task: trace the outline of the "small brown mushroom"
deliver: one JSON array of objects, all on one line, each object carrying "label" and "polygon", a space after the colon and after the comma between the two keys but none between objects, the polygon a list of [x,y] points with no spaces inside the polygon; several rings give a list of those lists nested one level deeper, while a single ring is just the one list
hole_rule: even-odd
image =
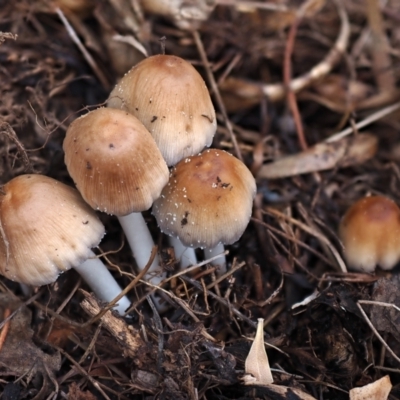
[{"label": "small brown mushroom", "polygon": [[378,264],[384,270],[392,269],[397,264],[400,259],[400,209],[393,200],[383,196],[373,196],[360,199],[354,204],[350,208],[341,220],[339,228],[339,235],[344,247],[344,255],[349,267],[354,270],[366,272],[373,272]]},{"label": "small brown mushroom", "polygon": [[169,166],[174,165],[182,159],[202,151],[204,147],[210,146],[216,130],[216,120],[215,111],[207,88],[203,79],[193,66],[182,58],[169,55],[156,55],[147,58],[136,65],[125,75],[112,91],[107,102],[107,107],[125,110],[134,115],[140,120],[153,136],[164,158]]},{"label": "small brown mushroom", "polygon": [[159,226],[162,231],[171,236],[178,237],[185,246],[215,249],[210,255],[221,254],[224,249],[223,244],[232,244],[240,238],[248,224],[251,216],[253,200],[256,192],[256,184],[253,176],[246,166],[239,160],[230,154],[222,150],[210,149],[196,156],[186,158],[180,162],[172,169],[169,182],[163,190],[161,195],[154,203],[152,211],[156,218]]},{"label": "small brown mushroom", "polygon": [[[169,173],[167,166],[153,138],[140,121],[134,116],[125,111],[109,108],[99,108],[75,120],[68,128],[63,146],[65,153],[65,161],[68,170],[83,198],[95,209],[117,216],[123,228],[140,270],[144,269],[149,260],[154,243],[146,224],[140,212],[149,209],[153,202],[160,194],[162,189],[167,182]],[[159,264],[157,256],[151,267],[151,271],[157,271]]]},{"label": "small brown mushroom", "polygon": [[[93,211],[83,200],[78,191],[51,178],[41,175],[23,175],[13,179],[3,186],[0,195],[0,272],[9,279],[28,285],[39,286],[55,282],[59,274],[74,267],[81,275],[101,300],[109,302],[120,293],[121,289],[105,266],[94,254],[91,249],[99,244],[105,232],[104,227]],[[122,316],[131,303],[124,296],[120,301],[117,309]]]}]

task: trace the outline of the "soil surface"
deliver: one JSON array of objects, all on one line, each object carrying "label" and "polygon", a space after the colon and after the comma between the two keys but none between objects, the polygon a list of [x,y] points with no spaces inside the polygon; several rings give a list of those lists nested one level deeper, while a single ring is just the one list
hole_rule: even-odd
[{"label": "soil surface", "polygon": [[[179,7],[162,15],[162,5],[148,10],[137,1],[95,0],[0,0],[0,185],[21,174],[43,174],[74,187],[64,163],[63,142],[67,128],[74,119],[103,105],[118,80],[145,56],[163,53],[179,56],[193,64],[205,81],[215,105],[218,127],[211,147],[228,151],[245,163],[258,182],[252,217],[241,239],[227,247],[228,273],[222,273],[208,262],[183,274],[166,237],[160,231],[150,210],[143,213],[163,260],[160,265],[168,277],[157,290],[143,282],[116,216],[98,213],[108,232],[96,251],[123,288],[131,286],[127,295],[133,304],[125,319],[109,312],[90,293],[90,289],[73,269],[60,275],[54,284],[32,288],[0,277],[0,396],[2,400],[33,399],[200,399],[299,399],[348,400],[350,391],[389,375],[393,387],[388,399],[400,399],[400,269],[368,273],[350,270],[337,231],[342,216],[355,201],[367,195],[384,195],[400,203],[400,1],[352,0],[263,1],[219,0],[163,3]],[[245,364],[260,318],[264,318],[264,339],[275,384],[283,388],[244,384]],[[166,306],[159,312],[151,299],[163,295]],[[205,259],[200,248],[197,252],[199,263]]]}]

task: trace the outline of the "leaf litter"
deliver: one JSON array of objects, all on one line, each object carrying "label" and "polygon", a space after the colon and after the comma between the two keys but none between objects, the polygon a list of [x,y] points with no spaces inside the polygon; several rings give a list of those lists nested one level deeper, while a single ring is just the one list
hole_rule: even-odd
[{"label": "leaf litter", "polygon": [[[367,194],[384,194],[400,202],[399,78],[399,4],[395,1],[320,1],[247,2],[236,0],[194,1],[190,13],[167,9],[163,16],[141,7],[139,2],[81,0],[73,11],[68,1],[0,2],[0,160],[1,184],[25,172],[42,173],[72,185],[63,162],[62,141],[70,121],[105,102],[111,88],[124,73],[147,54],[160,54],[163,42],[167,53],[187,58],[202,73],[215,99],[219,126],[212,146],[230,151],[245,162],[257,176],[258,192],[252,221],[240,241],[228,249],[229,273],[217,278],[213,268],[203,265],[187,274],[177,273],[174,260],[149,213],[144,214],[162,251],[170,256],[165,262],[169,277],[162,287],[170,308],[160,316],[148,305],[147,297],[152,288],[140,281],[128,292],[133,304],[128,318],[120,319],[109,311],[95,318],[103,306],[83,290],[85,286],[73,271],[63,274],[56,283],[34,293],[24,291],[15,283],[2,279],[0,310],[12,312],[7,322],[1,323],[4,341],[0,351],[2,398],[135,399],[291,399],[295,398],[348,399],[350,390],[364,387],[388,375],[392,386],[388,399],[400,399],[399,330],[398,268],[391,272],[377,271],[375,275],[348,273],[341,259],[342,249],[336,233],[341,216],[354,201]],[[100,248],[113,272],[124,288],[136,278],[135,265],[115,218],[101,215],[108,232]],[[258,318],[263,318],[265,338],[275,389],[241,382],[251,345],[245,337],[254,337]]]}]

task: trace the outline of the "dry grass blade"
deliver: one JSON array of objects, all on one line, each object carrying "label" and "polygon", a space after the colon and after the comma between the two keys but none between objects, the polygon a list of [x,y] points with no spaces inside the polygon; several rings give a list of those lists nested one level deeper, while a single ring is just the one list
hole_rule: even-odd
[{"label": "dry grass blade", "polygon": [[69,35],[73,41],[82,53],[84,57],[90,66],[105,89],[110,90],[111,86],[106,77],[97,64],[91,55],[82,43],[80,39],[60,8],[57,7],[55,10],[66,29]]},{"label": "dry grass blade", "polygon": [[287,216],[277,210],[270,208],[266,208],[265,212],[269,213],[279,218],[283,218],[297,226],[301,228],[301,229],[315,237],[328,247],[334,256],[342,272],[347,273],[347,268],[342,258],[337,250],[323,234],[295,219]]},{"label": "dry grass blade", "polygon": [[340,140],[345,137],[353,133],[356,133],[356,131],[365,127],[387,116],[400,109],[400,102],[398,102],[381,109],[376,112],[365,118],[361,121],[352,126],[341,131],[329,137],[325,142],[331,143]]}]

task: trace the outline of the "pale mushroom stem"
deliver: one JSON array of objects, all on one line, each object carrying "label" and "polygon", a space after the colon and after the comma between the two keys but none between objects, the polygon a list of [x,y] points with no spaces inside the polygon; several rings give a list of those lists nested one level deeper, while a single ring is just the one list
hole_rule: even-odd
[{"label": "pale mushroom stem", "polygon": [[[120,294],[122,290],[110,272],[100,259],[91,251],[90,257],[84,262],[74,268],[88,284],[99,299],[107,303],[112,301],[116,296]],[[121,316],[125,315],[125,312],[129,307],[131,303],[128,298],[124,295],[113,308],[118,311]]]},{"label": "pale mushroom stem", "polygon": [[227,271],[226,264],[225,249],[224,244],[220,243],[215,246],[216,247],[210,248],[208,248],[204,249],[204,254],[206,259],[212,258],[212,257],[220,255],[221,256],[217,258],[211,262],[211,265],[220,267],[217,270],[217,275],[222,275]]},{"label": "pale mushroom stem", "polygon": [[175,258],[179,261],[180,269],[182,270],[192,265],[197,265],[197,259],[196,254],[194,248],[184,246],[181,241],[177,238],[170,236],[169,241],[170,245],[174,248]]},{"label": "pale mushroom stem", "polygon": [[[145,221],[141,213],[132,213],[125,216],[119,216],[118,218],[134,256],[139,270],[142,271],[147,264],[150,258],[152,250],[155,244]],[[160,258],[156,255],[147,274],[145,275],[145,279],[154,285],[158,285],[165,277],[165,273],[161,273],[159,259]]]}]

